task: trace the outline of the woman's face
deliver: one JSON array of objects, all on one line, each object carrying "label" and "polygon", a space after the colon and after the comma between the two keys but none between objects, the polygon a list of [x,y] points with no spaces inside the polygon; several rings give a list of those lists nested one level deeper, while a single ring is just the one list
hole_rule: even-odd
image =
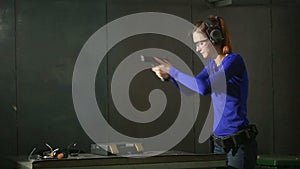
[{"label": "woman's face", "polygon": [[198,52],[205,58],[218,56],[217,52],[214,47],[210,41],[207,37],[205,33],[199,32],[194,32],[193,35],[193,40],[196,46],[196,52]]}]

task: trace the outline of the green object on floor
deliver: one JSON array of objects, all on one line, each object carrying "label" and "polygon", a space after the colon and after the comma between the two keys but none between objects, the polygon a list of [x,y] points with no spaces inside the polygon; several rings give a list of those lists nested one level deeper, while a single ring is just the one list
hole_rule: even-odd
[{"label": "green object on floor", "polygon": [[264,168],[264,167],[267,168],[281,169],[282,168],[300,168],[300,156],[293,156],[275,155],[258,155],[257,162],[257,166]]}]

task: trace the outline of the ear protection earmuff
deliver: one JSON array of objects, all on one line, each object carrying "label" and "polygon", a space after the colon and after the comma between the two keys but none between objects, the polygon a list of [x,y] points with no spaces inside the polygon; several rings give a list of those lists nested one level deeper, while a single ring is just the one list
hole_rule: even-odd
[{"label": "ear protection earmuff", "polygon": [[211,21],[213,20],[208,19],[204,21],[205,25],[207,26],[206,33],[208,37],[212,43],[213,45],[220,44],[223,42],[224,38],[224,36],[220,25],[219,20],[217,16],[215,16],[215,20]]},{"label": "ear protection earmuff", "polygon": [[64,151],[62,151],[58,149],[54,150],[50,153],[50,155],[51,157],[59,159],[66,158],[68,157],[68,153]]},{"label": "ear protection earmuff", "polygon": [[[41,148],[41,150],[37,150],[37,148],[34,148],[31,152],[28,157],[28,160],[33,160],[50,159],[58,159],[67,158],[68,156],[68,151],[67,151],[63,149],[61,150],[58,148],[54,150],[52,148],[49,144],[46,143],[45,145],[48,147],[48,150]],[[34,153],[35,152],[37,153]]]}]

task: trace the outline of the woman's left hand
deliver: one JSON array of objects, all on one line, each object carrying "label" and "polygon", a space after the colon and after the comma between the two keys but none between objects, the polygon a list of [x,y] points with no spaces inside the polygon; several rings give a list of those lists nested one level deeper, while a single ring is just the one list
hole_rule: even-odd
[{"label": "woman's left hand", "polygon": [[158,64],[159,62],[159,65],[152,68],[152,71],[155,72],[156,76],[157,75],[163,82],[164,80],[169,78],[169,74],[170,68],[173,66],[165,59],[163,59],[163,60],[156,57],[154,57],[154,59]]}]

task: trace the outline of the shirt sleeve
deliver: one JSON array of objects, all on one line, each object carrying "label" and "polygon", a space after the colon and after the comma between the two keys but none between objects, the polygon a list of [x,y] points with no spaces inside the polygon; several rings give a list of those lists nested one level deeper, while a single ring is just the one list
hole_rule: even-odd
[{"label": "shirt sleeve", "polygon": [[211,92],[210,85],[209,76],[205,67],[196,77],[189,75],[186,74],[173,67],[172,66],[169,73],[172,78],[172,80],[175,84],[176,86],[180,88],[181,84],[195,92],[202,94],[200,95],[205,95]]},{"label": "shirt sleeve", "polygon": [[183,90],[182,85],[190,89],[195,92],[199,93],[202,95],[211,94],[212,90],[216,92],[222,92],[226,91],[226,85],[238,85],[240,82],[244,73],[245,67],[242,57],[236,54],[232,54],[227,56],[220,67],[217,69],[215,63],[212,59],[199,74],[195,77],[184,73],[173,67],[172,66],[169,73],[173,83],[181,90]]},{"label": "shirt sleeve", "polygon": [[233,83],[238,84],[241,80],[243,76],[245,70],[245,66],[242,57],[238,55],[230,55],[226,58],[225,62],[223,62],[221,67],[217,70],[219,71],[212,71],[209,76],[210,80],[211,83],[217,85],[217,86],[224,83],[223,82],[222,80],[226,80],[226,83]]}]

